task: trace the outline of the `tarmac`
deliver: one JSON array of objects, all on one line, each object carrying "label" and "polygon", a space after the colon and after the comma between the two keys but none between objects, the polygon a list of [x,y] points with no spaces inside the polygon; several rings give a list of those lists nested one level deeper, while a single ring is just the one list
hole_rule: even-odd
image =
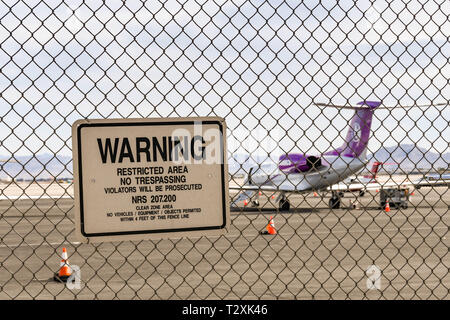
[{"label": "tarmac", "polygon": [[[415,190],[407,209],[391,209],[390,213],[379,208],[378,193],[368,193],[360,199],[360,209],[346,208],[332,210],[328,208],[328,196],[308,194],[290,196],[291,211],[279,212],[269,194],[260,197],[260,207],[241,207],[231,211],[231,225],[226,236],[151,241],[80,244],[74,234],[74,202],[67,190],[57,195],[59,199],[20,198],[0,201],[0,299],[270,299],[449,299],[450,278],[449,274],[450,258],[449,252],[450,192],[447,187]],[[67,248],[70,265],[80,266],[81,289],[70,289],[52,279],[54,272],[58,271],[63,246]],[[278,235],[261,235],[272,215]],[[353,195],[347,193],[343,201],[344,207],[356,199]],[[380,270],[379,282],[373,282],[374,276],[365,271]]]}]

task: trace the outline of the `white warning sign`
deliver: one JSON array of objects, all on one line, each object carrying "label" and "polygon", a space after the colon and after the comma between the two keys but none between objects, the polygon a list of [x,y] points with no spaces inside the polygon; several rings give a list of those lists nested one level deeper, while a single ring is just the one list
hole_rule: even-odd
[{"label": "white warning sign", "polygon": [[76,232],[81,241],[93,242],[208,236],[224,234],[229,223],[228,176],[226,158],[226,126],[223,118],[210,117],[206,118],[144,119],[80,120],[75,122],[72,127],[74,166]]}]

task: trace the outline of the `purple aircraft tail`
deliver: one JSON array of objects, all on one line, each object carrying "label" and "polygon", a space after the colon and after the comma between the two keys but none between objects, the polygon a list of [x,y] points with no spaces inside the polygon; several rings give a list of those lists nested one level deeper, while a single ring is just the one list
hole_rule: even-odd
[{"label": "purple aircraft tail", "polygon": [[381,102],[371,101],[363,101],[358,103],[358,105],[367,106],[355,110],[355,114],[351,121],[345,140],[342,146],[334,150],[325,153],[325,155],[331,155],[351,157],[355,158],[360,157],[365,157],[366,150],[370,134],[373,113],[374,109],[381,105]]}]

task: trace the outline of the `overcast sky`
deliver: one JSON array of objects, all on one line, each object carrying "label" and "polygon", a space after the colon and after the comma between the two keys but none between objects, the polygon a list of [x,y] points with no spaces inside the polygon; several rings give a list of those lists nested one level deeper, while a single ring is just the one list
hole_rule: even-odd
[{"label": "overcast sky", "polygon": [[[229,129],[228,145],[231,153],[249,151],[262,154],[262,148],[278,153],[289,151],[304,152],[322,152],[342,143],[352,111],[317,108],[312,101],[355,104],[363,99],[380,100],[387,106],[436,103],[450,101],[450,1],[409,1],[407,6],[400,0],[388,1],[339,1],[289,1],[179,1],[155,2],[123,1],[90,1],[88,6],[81,1],[26,1],[18,3],[4,0],[0,5],[0,154],[57,153],[71,155],[71,124],[81,118],[160,117],[185,116],[220,116],[225,118]],[[436,152],[449,152],[450,106],[425,108],[382,110],[376,111],[369,148],[374,153],[382,144],[390,146],[400,143],[413,143]]]}]

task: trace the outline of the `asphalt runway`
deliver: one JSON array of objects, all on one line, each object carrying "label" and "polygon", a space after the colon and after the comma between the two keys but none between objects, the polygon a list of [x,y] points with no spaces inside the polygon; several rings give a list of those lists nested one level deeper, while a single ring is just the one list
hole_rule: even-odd
[{"label": "asphalt runway", "polygon": [[[328,209],[328,198],[310,195],[291,195],[292,209],[288,212],[279,212],[268,195],[260,198],[261,208],[238,208],[231,211],[232,224],[227,235],[222,237],[94,244],[79,244],[74,234],[73,199],[12,200],[0,200],[0,299],[94,299],[299,299],[449,299],[450,279],[449,275],[450,257],[448,250],[450,242],[448,237],[450,194],[449,188],[423,189],[415,191],[408,209],[392,209],[388,214],[379,208],[377,193],[367,194],[361,198],[361,209]],[[67,248],[71,265],[79,265],[81,272],[81,289],[71,289],[50,279],[58,269],[63,246]],[[374,264],[380,271],[380,289],[368,290],[366,269]],[[272,215],[278,235],[260,235]],[[343,205],[353,200],[352,195],[346,195]]]}]

